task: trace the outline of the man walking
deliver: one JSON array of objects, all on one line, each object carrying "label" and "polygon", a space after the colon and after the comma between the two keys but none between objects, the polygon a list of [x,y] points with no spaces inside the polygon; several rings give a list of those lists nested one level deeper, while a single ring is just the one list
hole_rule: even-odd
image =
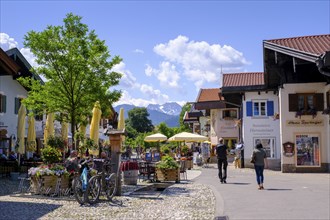
[{"label": "man walking", "polygon": [[227,168],[228,164],[227,159],[227,147],[224,143],[224,142],[223,138],[219,138],[219,143],[216,147],[215,152],[217,156],[218,164],[218,175],[221,182],[222,183],[228,183],[226,182],[227,174]]}]

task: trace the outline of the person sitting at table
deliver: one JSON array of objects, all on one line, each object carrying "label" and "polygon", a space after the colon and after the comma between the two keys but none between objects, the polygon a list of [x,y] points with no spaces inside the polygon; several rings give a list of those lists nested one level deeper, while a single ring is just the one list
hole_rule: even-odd
[{"label": "person sitting at table", "polygon": [[72,150],[74,151],[71,151],[70,156],[66,159],[65,164],[65,166],[68,172],[77,172],[79,170],[78,163],[77,151],[76,150]]}]

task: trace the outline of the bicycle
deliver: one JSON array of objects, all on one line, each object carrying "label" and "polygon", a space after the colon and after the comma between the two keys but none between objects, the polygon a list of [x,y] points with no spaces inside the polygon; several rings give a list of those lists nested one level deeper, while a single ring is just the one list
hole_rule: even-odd
[{"label": "bicycle", "polygon": [[89,193],[88,189],[89,179],[91,178],[90,169],[88,163],[90,163],[90,160],[82,160],[79,164],[80,169],[79,170],[79,176],[75,176],[72,182],[72,187],[75,199],[79,202],[78,203],[82,205],[87,202],[90,203],[89,201],[92,201],[96,198],[92,197],[95,195]]},{"label": "bicycle", "polygon": [[[119,165],[116,172],[111,172],[114,170],[112,170],[114,163],[110,164],[110,161],[105,161],[103,160],[102,171],[96,175],[92,177],[89,181],[88,188],[87,187],[88,194],[93,195],[93,199],[89,199],[89,202],[92,204],[97,202],[101,193],[101,189],[105,193],[108,200],[109,200],[110,202],[117,192],[118,186],[117,184],[119,176]],[[98,160],[102,160],[103,159],[98,159]]]}]

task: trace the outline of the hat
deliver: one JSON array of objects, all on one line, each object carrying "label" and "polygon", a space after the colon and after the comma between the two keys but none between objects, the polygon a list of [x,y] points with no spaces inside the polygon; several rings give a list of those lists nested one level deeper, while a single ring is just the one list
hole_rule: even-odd
[{"label": "hat", "polygon": [[221,136],[219,139],[219,142],[222,142],[223,140],[223,138]]}]

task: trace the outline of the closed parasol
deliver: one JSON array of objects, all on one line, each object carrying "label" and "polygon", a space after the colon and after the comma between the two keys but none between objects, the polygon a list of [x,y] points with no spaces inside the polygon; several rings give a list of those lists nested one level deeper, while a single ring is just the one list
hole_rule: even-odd
[{"label": "closed parasol", "polygon": [[[99,125],[102,113],[101,108],[99,101],[96,101],[94,105],[92,118],[90,128],[90,140],[91,138],[94,142],[94,143],[98,145],[99,137]],[[97,149],[93,151],[91,151],[92,154],[97,155],[99,154]]]},{"label": "closed parasol", "polygon": [[19,109],[18,114],[17,134],[17,141],[18,149],[18,153],[23,154],[25,153],[24,143],[25,133],[25,125],[26,109],[23,103],[22,103]]},{"label": "closed parasol", "polygon": [[46,147],[48,139],[50,136],[54,136],[54,113],[48,113],[46,121],[46,123],[44,131],[44,144]]}]

